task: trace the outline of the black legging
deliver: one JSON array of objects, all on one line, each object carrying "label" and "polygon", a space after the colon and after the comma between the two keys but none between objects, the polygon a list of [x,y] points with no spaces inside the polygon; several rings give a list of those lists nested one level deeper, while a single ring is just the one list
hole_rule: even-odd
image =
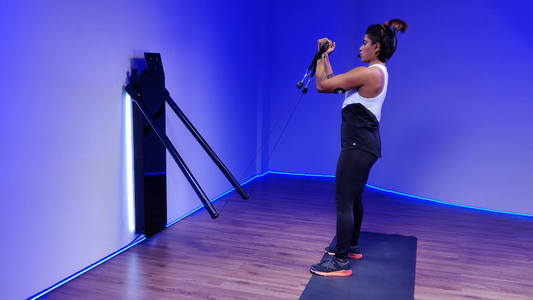
[{"label": "black legging", "polygon": [[336,258],[342,259],[346,259],[348,255],[350,245],[357,246],[363,217],[362,195],[369,173],[377,158],[374,154],[360,149],[350,149],[341,152],[338,161],[335,180],[335,200],[337,219],[336,229],[337,241],[335,254]]}]

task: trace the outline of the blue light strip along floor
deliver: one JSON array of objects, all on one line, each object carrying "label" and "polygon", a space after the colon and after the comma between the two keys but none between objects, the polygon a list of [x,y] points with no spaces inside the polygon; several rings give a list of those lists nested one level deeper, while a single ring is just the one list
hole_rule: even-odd
[{"label": "blue light strip along floor", "polygon": [[[482,211],[500,214],[523,217],[533,218],[533,215],[524,214],[494,210],[470,206],[458,204],[451,203],[433,199],[417,196],[399,192],[378,187],[367,184],[366,186],[373,189],[378,190],[383,192],[415,199],[437,203],[445,205]],[[268,174],[284,175],[291,176],[312,177],[333,178],[336,176],[332,175],[308,174],[302,173],[279,172],[277,171],[267,171],[261,175],[257,175],[240,185],[243,185],[257,178],[262,177]],[[173,224],[195,212],[204,207],[202,205],[189,213],[167,225],[167,227]],[[213,202],[219,199],[225,195],[235,190],[236,189],[232,189],[210,201]]]},{"label": "blue light strip along floor", "polygon": [[[451,203],[432,199],[408,194],[390,190],[370,185],[367,184],[366,186],[373,189],[388,193],[407,197],[446,205],[464,208],[482,211],[501,214],[508,215],[523,217],[528,217],[532,219],[533,215],[501,211],[494,210],[464,205]],[[334,175],[319,175],[311,174],[291,173],[271,171],[266,171],[262,176],[268,173],[274,174],[296,176],[321,177],[330,178],[334,178]]]},{"label": "blue light strip along floor", "polygon": [[[201,209],[205,207],[202,205],[193,210],[177,219],[166,225],[167,228],[172,225],[188,216]],[[233,188],[215,198],[209,201],[212,203],[220,199],[224,196],[236,190]],[[268,173],[269,172],[266,172],[260,175],[257,175],[246,181],[240,184],[242,186],[252,181],[257,178],[262,177]]]},{"label": "blue light strip along floor", "polygon": [[56,288],[66,283],[75,278],[92,269],[110,259],[138,244],[146,239],[147,238],[143,237],[142,238],[138,240],[133,242],[119,250],[114,253],[113,253],[99,261],[76,273],[52,286],[41,292],[27,299],[29,300],[33,300],[38,298],[42,296]]},{"label": "blue light strip along floor", "polygon": [[[63,280],[48,288],[27,299],[29,300],[34,300],[39,298],[43,296],[49,292],[62,285],[77,277],[101,264],[147,239],[143,236],[140,240],[135,241],[121,249],[115,252],[95,263],[82,270]],[[205,206],[201,205],[190,212],[177,219],[170,223],[166,225],[167,228],[172,225],[190,215],[204,207]],[[236,189],[233,188],[213,199],[209,202],[213,202],[221,198]],[[244,185],[257,178],[265,175],[269,172],[266,172],[260,175],[257,175],[241,184]],[[165,173],[161,172],[159,173],[151,173],[145,175],[160,175]]]},{"label": "blue light strip along floor", "polygon": [[[500,211],[493,210],[463,205],[450,203],[432,199],[411,195],[374,186],[367,184],[367,187],[384,192],[392,194],[441,204],[464,208],[489,212],[507,215],[532,218],[532,215]],[[54,289],[77,277],[99,265],[121,253],[147,239],[143,237],[127,246],[108,256],[88,267],[80,271],[49,288],[27,299],[30,300],[34,300],[44,295]],[[257,175],[243,183],[240,185],[244,185],[256,179],[264,176],[268,174],[283,175],[292,176],[311,177],[334,178],[334,175],[323,175],[313,174],[293,173],[272,171],[268,171],[262,174]],[[203,204],[195,209],[165,226],[168,227],[174,224],[197,211],[204,207]],[[236,189],[233,188],[213,199],[209,202],[215,202],[223,197]]]}]

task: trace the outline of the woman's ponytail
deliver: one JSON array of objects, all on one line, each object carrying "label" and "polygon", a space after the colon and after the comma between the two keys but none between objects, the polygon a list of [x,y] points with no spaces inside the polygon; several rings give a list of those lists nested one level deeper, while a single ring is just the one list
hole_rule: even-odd
[{"label": "woman's ponytail", "polygon": [[390,26],[393,32],[396,33],[399,31],[403,34],[408,27],[408,24],[403,21],[399,19],[393,19],[385,23],[385,25],[390,28]]}]

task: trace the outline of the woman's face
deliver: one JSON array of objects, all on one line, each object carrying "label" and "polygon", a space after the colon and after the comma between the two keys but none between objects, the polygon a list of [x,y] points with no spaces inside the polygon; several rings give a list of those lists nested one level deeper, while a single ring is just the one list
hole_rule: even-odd
[{"label": "woman's face", "polygon": [[[362,63],[363,62],[369,62],[373,60],[376,54],[376,47],[373,47],[372,44],[371,40],[369,39],[367,35],[365,35],[363,41],[363,43],[359,50],[360,50],[360,55]],[[379,45],[378,44],[377,42],[374,46],[375,46]]]}]

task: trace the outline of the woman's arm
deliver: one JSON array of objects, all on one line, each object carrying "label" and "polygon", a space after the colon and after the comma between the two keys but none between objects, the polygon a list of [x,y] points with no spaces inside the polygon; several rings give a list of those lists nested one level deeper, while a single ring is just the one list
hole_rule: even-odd
[{"label": "woman's arm", "polygon": [[327,50],[317,62],[316,71],[316,86],[318,91],[321,92],[321,82],[327,79],[329,79],[335,76],[332,69],[331,65],[329,61],[329,54],[332,53],[335,48],[335,43],[325,38],[322,39],[318,40],[318,49],[320,49],[323,43],[327,41],[329,43],[329,47]]},{"label": "woman's arm", "polygon": [[[320,74],[320,80],[323,81],[323,80],[331,78],[335,76],[332,69],[331,64],[330,65],[328,54],[324,53],[321,58],[317,61],[317,74]],[[320,63],[321,67],[322,65],[322,72],[319,73],[318,67]]]},{"label": "woman's arm", "polygon": [[335,44],[326,38],[318,40],[318,49],[325,41],[329,42],[330,46],[324,55],[317,61],[316,74],[316,88],[319,93],[333,93],[335,89],[340,88],[347,90],[363,86],[366,82],[367,78],[366,74],[368,69],[364,67],[355,68],[346,73],[338,75],[334,75],[328,56],[335,49]]}]

